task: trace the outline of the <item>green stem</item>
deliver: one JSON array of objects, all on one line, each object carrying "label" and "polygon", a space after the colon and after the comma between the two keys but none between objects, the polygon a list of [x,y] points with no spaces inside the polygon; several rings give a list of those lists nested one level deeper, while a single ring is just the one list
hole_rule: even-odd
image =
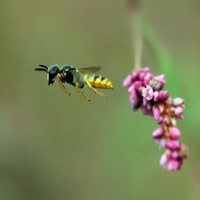
[{"label": "green stem", "polygon": [[140,29],[140,17],[139,12],[137,9],[136,11],[132,13],[131,18],[132,35],[133,37],[132,42],[133,42],[132,46],[133,44],[134,58],[134,71],[135,69],[139,69],[143,66],[141,66],[142,54],[142,37]]},{"label": "green stem", "polygon": [[134,54],[134,66],[133,70],[138,69],[139,69],[143,66],[141,66],[142,54],[142,38],[140,26],[140,9],[139,0],[128,0],[127,3],[128,13],[129,11],[131,24],[132,32],[132,39],[133,45],[132,43]]}]

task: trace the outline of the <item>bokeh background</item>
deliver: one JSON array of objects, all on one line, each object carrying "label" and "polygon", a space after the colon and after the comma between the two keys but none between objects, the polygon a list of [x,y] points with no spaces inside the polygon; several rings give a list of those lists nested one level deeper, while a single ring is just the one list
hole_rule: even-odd
[{"label": "bokeh background", "polygon": [[[176,96],[184,97],[186,103],[185,118],[178,123],[182,133],[181,140],[190,147],[190,157],[185,162],[181,171],[173,173],[168,172],[161,168],[158,163],[163,150],[158,149],[151,137],[152,132],[157,126],[153,119],[143,116],[140,111],[134,113],[130,108],[127,91],[122,86],[122,82],[126,75],[132,71],[134,61],[131,29],[126,0],[103,0],[99,1],[89,0],[59,0],[55,1],[39,0],[0,0],[0,59],[1,63],[0,70],[0,200],[62,200],[66,199],[71,200],[147,200],[151,199],[174,200],[198,200],[200,195],[200,159],[199,155],[200,147],[199,118],[200,108],[199,104],[200,64],[199,56],[200,48],[200,2],[196,0],[144,0],[140,2],[141,15],[144,21],[154,30],[157,40],[170,55],[172,60],[179,86]],[[49,66],[56,63],[60,65],[69,64],[79,67],[85,67],[93,65],[99,65],[103,66],[101,73],[111,79],[115,87],[115,91],[106,91],[110,97],[106,99],[102,99],[86,88],[83,92],[92,99],[91,103],[84,102],[72,87],[68,87],[72,94],[70,98],[60,90],[57,84],[47,87],[46,74],[33,71],[41,63]],[[155,74],[163,73],[158,65],[157,67],[151,52],[145,49],[142,62],[144,66],[150,66]],[[168,86],[174,87],[169,80]]]}]

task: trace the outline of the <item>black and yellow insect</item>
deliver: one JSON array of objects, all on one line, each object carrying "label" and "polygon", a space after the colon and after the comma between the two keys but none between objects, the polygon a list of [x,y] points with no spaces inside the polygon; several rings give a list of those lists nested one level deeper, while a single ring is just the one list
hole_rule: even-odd
[{"label": "black and yellow insect", "polygon": [[39,68],[35,68],[35,71],[44,71],[47,73],[47,77],[48,85],[53,84],[57,78],[60,88],[69,96],[71,94],[65,86],[64,83],[70,84],[71,85],[75,87],[77,92],[79,93],[81,97],[88,101],[90,101],[90,99],[84,95],[82,91],[79,89],[83,88],[85,84],[91,89],[95,92],[94,93],[102,97],[107,97],[107,95],[103,93],[98,91],[96,88],[109,89],[114,89],[112,82],[105,77],[95,74],[94,73],[100,70],[101,67],[95,66],[96,67],[81,68],[77,68],[69,65],[65,65],[60,68],[57,64],[53,65],[49,68],[45,65],[41,64],[39,65],[40,67]]}]

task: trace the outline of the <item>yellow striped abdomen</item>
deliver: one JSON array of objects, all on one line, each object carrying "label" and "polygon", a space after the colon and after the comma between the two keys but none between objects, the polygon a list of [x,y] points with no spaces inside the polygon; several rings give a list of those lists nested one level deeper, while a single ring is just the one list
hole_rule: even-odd
[{"label": "yellow striped abdomen", "polygon": [[91,86],[95,88],[110,89],[114,89],[112,82],[107,78],[100,75],[90,75],[86,74],[88,75],[84,75],[84,79],[88,81],[91,85]]}]

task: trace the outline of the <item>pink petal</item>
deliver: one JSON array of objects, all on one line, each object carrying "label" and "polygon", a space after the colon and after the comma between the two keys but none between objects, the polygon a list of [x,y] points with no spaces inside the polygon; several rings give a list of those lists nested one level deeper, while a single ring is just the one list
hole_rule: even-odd
[{"label": "pink petal", "polygon": [[142,96],[148,100],[149,102],[153,97],[154,95],[153,90],[151,86],[147,85],[145,89],[144,87],[142,90]]},{"label": "pink petal", "polygon": [[159,139],[163,138],[164,134],[164,131],[162,127],[157,128],[153,133],[152,136],[154,139]]},{"label": "pink petal", "polygon": [[131,86],[132,82],[132,76],[130,75],[128,75],[123,82],[123,86],[128,88],[129,87]]}]

